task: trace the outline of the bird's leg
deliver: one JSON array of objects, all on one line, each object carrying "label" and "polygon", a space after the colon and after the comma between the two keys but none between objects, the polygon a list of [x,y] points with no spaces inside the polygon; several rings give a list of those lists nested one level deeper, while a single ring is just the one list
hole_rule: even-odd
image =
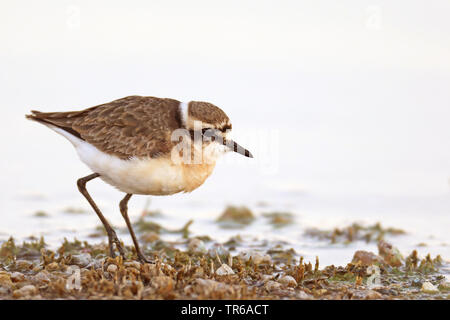
[{"label": "bird's leg", "polygon": [[124,256],[124,250],[115,232],[101,212],[98,207],[89,194],[86,188],[86,184],[87,182],[100,176],[97,172],[87,176],[79,179],[77,182],[77,185],[80,192],[87,200],[98,216],[104,226],[108,236],[110,255],[113,259],[115,256],[113,245],[114,243],[123,258]]},{"label": "bird's leg", "polygon": [[128,216],[128,202],[132,196],[132,194],[126,194],[126,196],[121,200],[120,205],[120,210],[123,217],[124,218],[131,236],[135,247],[138,258],[141,262],[150,263],[154,263],[153,261],[149,261],[144,255],[141,250],[139,245],[135,234]]}]

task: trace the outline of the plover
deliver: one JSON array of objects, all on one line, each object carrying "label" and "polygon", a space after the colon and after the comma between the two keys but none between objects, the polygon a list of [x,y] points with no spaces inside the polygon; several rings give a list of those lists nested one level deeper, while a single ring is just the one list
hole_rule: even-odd
[{"label": "plover", "polygon": [[232,127],[228,116],[219,108],[211,103],[198,101],[181,102],[174,99],[143,96],[130,96],[79,111],[65,112],[45,112],[33,111],[25,117],[43,124],[68,139],[74,146],[81,160],[94,172],[77,180],[78,189],[87,200],[105,227],[108,237],[110,256],[115,257],[114,245],[123,257],[124,250],[115,232],[86,189],[87,182],[98,177],[126,194],[120,202],[119,208],[132,238],[139,261],[148,262],[141,250],[129,219],[127,205],[133,194],[148,195],[170,195],[182,192],[190,192],[202,185],[211,174],[219,157],[225,152],[231,150],[248,157],[253,157],[250,152],[227,137]]}]

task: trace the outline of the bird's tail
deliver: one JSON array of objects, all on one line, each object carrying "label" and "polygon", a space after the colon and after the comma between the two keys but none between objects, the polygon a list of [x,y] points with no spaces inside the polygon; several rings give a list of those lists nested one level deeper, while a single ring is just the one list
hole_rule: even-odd
[{"label": "bird's tail", "polygon": [[26,114],[25,117],[30,120],[38,122],[47,126],[51,128],[57,128],[62,129],[79,138],[81,138],[79,133],[73,129],[72,124],[78,117],[82,115],[84,111],[62,112],[42,112],[35,110],[31,110],[31,114]]}]

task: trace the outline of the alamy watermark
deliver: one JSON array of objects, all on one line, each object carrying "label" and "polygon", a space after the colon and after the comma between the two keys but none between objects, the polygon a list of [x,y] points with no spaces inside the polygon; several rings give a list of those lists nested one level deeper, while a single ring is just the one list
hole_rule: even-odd
[{"label": "alamy watermark", "polygon": [[69,265],[67,271],[70,275],[67,280],[66,283],[66,289],[69,291],[76,290],[80,291],[82,289],[81,282],[81,271],[79,267],[75,265]]},{"label": "alamy watermark", "polygon": [[[174,164],[197,165],[210,165],[216,163],[220,156],[228,152],[234,152],[245,157],[227,157],[224,161],[228,164],[249,164],[248,158],[252,158],[250,164],[258,166],[260,171],[265,174],[274,174],[278,172],[279,166],[279,148],[280,138],[279,131],[275,129],[264,130],[260,130],[253,132],[246,132],[240,137],[245,143],[237,142],[230,138],[231,130],[223,131],[211,128],[206,128],[204,124],[200,121],[194,121],[194,126],[192,130],[181,128],[174,130],[171,136],[171,140],[175,145],[171,152],[171,159]],[[252,147],[247,149],[247,144]]]},{"label": "alamy watermark", "polygon": [[381,275],[380,269],[379,267],[375,265],[372,265],[367,268],[367,274],[371,276],[368,278],[366,283],[368,288],[373,288],[380,287],[381,285],[381,280],[380,273]]},{"label": "alamy watermark", "polygon": [[66,14],[67,16],[66,21],[66,25],[69,30],[77,30],[81,28],[81,10],[79,6],[75,5],[68,5],[66,8]]},{"label": "alamy watermark", "polygon": [[377,31],[382,29],[383,21],[382,9],[381,6],[377,5],[371,5],[366,8],[366,16],[365,25],[367,29]]}]

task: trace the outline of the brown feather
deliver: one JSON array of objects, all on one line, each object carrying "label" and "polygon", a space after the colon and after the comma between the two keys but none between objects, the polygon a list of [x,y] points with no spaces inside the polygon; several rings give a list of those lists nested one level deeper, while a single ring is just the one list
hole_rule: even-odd
[{"label": "brown feather", "polygon": [[169,154],[174,144],[171,140],[171,135],[174,130],[182,126],[180,116],[179,101],[173,99],[136,96],[130,96],[80,111],[66,112],[53,112],[45,113],[37,111],[32,111],[33,115],[27,115],[27,118],[37,121],[54,125],[88,142],[104,152],[118,157],[122,159],[127,159],[133,157],[156,157]]}]

